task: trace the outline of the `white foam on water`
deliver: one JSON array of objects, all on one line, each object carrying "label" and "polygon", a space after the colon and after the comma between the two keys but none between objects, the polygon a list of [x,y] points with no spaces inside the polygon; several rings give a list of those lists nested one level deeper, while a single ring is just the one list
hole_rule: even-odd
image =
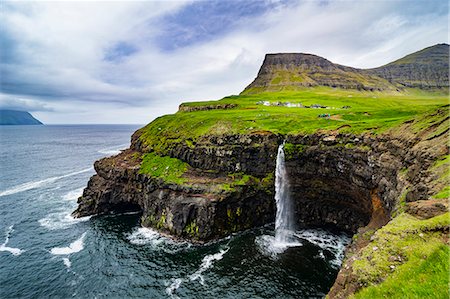
[{"label": "white foam on water", "polygon": [[69,258],[65,257],[63,258],[62,259],[62,260],[65,266],[69,269],[70,269],[71,265],[71,260],[70,262]]},{"label": "white foam on water", "polygon": [[149,244],[155,247],[165,242],[169,241],[170,240],[160,235],[157,231],[148,228],[142,227],[138,227],[132,234],[128,236],[128,240],[133,244],[138,245],[145,245]]},{"label": "white foam on water", "polygon": [[90,219],[91,217],[92,216],[88,216],[79,218],[75,218],[67,211],[61,211],[63,212],[58,212],[52,213],[46,216],[46,217],[39,220],[38,221],[41,226],[46,228],[49,230],[55,230],[64,229],[69,227],[77,223],[84,222]]},{"label": "white foam on water", "polygon": [[25,251],[18,248],[8,247],[6,246],[9,241],[9,238],[11,234],[13,231],[13,225],[12,225],[8,227],[6,234],[5,242],[1,245],[0,246],[0,252],[2,251],[9,252],[13,255],[17,256],[23,253]]},{"label": "white foam on water", "polygon": [[59,176],[51,177],[43,180],[33,181],[21,184],[5,190],[0,192],[0,197],[14,194],[38,188],[54,182],[61,179],[68,177],[73,176],[93,170],[93,167],[89,168],[74,172]]},{"label": "white foam on water", "polygon": [[128,143],[124,144],[123,144],[112,147],[110,147],[98,150],[98,153],[109,155],[115,155],[119,154],[122,150],[126,149],[129,145]]},{"label": "white foam on water", "polygon": [[267,235],[263,235],[257,237],[255,241],[259,248],[260,252],[267,256],[271,256],[271,257],[275,258],[281,253],[282,253],[291,247],[298,247],[304,245],[298,240],[294,241],[291,237],[287,242],[279,242],[275,236]]},{"label": "white foam on water", "polygon": [[82,195],[84,188],[85,187],[82,187],[77,189],[69,191],[69,192],[62,196],[62,200],[65,201],[75,201]]},{"label": "white foam on water", "polygon": [[171,283],[166,289],[166,293],[172,298],[176,299],[179,298],[174,292],[180,287],[183,282],[200,280],[199,281],[201,285],[205,285],[205,281],[202,274],[209,269],[213,267],[214,262],[222,259],[224,255],[228,252],[229,248],[221,249],[218,253],[207,255],[202,259],[202,262],[197,270],[186,278],[172,278]]},{"label": "white foam on water", "polygon": [[[350,243],[350,238],[344,234],[340,235],[336,235],[326,231],[319,229],[307,229],[305,230],[297,231],[294,235],[298,238],[306,240],[311,243],[319,247],[332,253],[334,257],[330,262],[333,268],[339,269],[342,263],[346,246]],[[325,258],[322,250],[319,254],[319,256]]]},{"label": "white foam on water", "polygon": [[166,292],[171,298],[176,299],[181,298],[174,293],[180,286],[183,281],[183,279],[179,278],[175,278],[177,279],[172,279],[172,283],[166,288]]},{"label": "white foam on water", "polygon": [[86,235],[86,232],[82,234],[80,238],[71,243],[68,247],[56,247],[51,249],[50,253],[54,255],[68,255],[79,252],[84,249],[84,239]]},{"label": "white foam on water", "polygon": [[199,279],[201,284],[204,285],[204,278],[202,274],[204,272],[213,266],[214,261],[216,261],[221,260],[226,252],[228,252],[229,248],[221,250],[218,253],[210,255],[205,256],[202,261],[202,263],[199,268],[196,272],[189,276],[189,279],[192,281]]}]

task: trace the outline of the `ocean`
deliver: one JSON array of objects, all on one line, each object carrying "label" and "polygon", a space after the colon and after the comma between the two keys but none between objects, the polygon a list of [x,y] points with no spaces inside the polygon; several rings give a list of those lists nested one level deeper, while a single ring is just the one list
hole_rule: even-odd
[{"label": "ocean", "polygon": [[224,239],[204,245],[194,245],[187,242],[180,243],[160,235],[156,231],[140,227],[138,214],[96,216],[77,219],[71,218],[71,213],[77,206],[76,202],[94,171],[92,165],[97,159],[115,154],[129,146],[130,136],[139,127],[134,125],[48,125],[44,126],[0,126],[1,158],[0,171],[0,298],[320,298],[325,296],[335,279],[341,263],[345,246],[351,240],[346,234],[314,229],[297,231],[298,244],[281,253],[275,254],[266,245],[266,240],[274,235],[274,224],[236,234]]}]

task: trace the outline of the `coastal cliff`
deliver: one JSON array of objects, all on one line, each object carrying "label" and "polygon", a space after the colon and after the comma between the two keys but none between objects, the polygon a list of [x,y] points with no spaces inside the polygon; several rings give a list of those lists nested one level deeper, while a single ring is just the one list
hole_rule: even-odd
[{"label": "coastal cliff", "polygon": [[[332,298],[347,297],[368,286],[380,284],[393,272],[391,266],[398,267],[407,262],[407,254],[398,254],[387,267],[372,275],[372,266],[362,267],[368,248],[380,240],[376,234],[409,217],[416,219],[425,235],[431,231],[434,237],[444,238],[448,229],[447,213],[449,146],[447,141],[449,129],[448,93],[441,75],[435,83],[414,85],[423,89],[410,89],[408,85],[390,77],[333,64],[324,58],[306,54],[278,54],[267,56],[257,78],[241,95],[228,97],[219,101],[184,103],[176,114],[161,117],[134,133],[130,148],[115,156],[101,159],[94,164],[96,173],[79,199],[75,217],[137,211],[141,213],[141,224],[177,238],[200,242],[222,238],[232,233],[274,222],[275,215],[274,188],[275,163],[278,145],[285,141],[286,164],[298,228],[329,227],[349,232],[355,236],[335,284],[328,295]],[[426,219],[439,219],[439,225],[422,225]],[[393,255],[380,252],[383,265]],[[440,55],[437,59],[427,62],[433,69],[433,61],[442,62]],[[292,77],[293,72],[302,79]]]}]

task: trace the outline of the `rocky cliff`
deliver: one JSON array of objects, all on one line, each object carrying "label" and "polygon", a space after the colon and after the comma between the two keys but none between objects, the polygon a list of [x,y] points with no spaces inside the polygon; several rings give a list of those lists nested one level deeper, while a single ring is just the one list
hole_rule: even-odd
[{"label": "rocky cliff", "polygon": [[[220,136],[206,136],[192,148],[182,143],[172,149],[168,154],[189,164],[189,170],[183,174],[184,181],[180,183],[171,183],[141,172],[140,168],[141,158],[147,150],[138,142],[139,137],[135,135],[131,148],[114,157],[105,158],[94,163],[97,175],[93,176],[79,201],[79,206],[74,215],[81,216],[133,210],[142,212],[143,225],[154,227],[178,237],[203,241],[222,237],[232,232],[268,223],[274,220],[274,190],[273,179],[277,146],[286,139],[286,157],[299,227],[320,226],[332,226],[354,233],[372,220],[375,204],[381,204],[383,219],[379,219],[381,225],[387,222],[392,212],[397,209],[400,196],[404,191],[407,202],[426,199],[444,187],[442,183],[433,182],[433,173],[428,170],[435,160],[448,153],[445,134],[428,139],[431,132],[415,135],[411,130],[413,122],[396,131],[377,136],[367,134],[357,135],[333,132],[291,136],[262,133],[245,136],[228,135]],[[447,122],[445,107],[437,112],[441,117],[437,122]],[[246,173],[244,181],[242,173]]]},{"label": "rocky cliff", "polygon": [[[447,212],[449,149],[447,139],[449,130],[448,95],[445,91],[420,94],[407,90],[404,94],[398,91],[400,76],[395,79],[371,75],[364,71],[336,65],[315,55],[285,54],[267,56],[257,78],[241,96],[229,97],[216,102],[182,104],[178,113],[159,118],[132,135],[131,147],[117,156],[101,159],[94,164],[97,174],[91,178],[79,201],[74,216],[140,211],[142,225],[154,228],[173,237],[198,242],[203,242],[223,237],[235,232],[273,222],[275,215],[274,188],[274,172],[278,145],[285,141],[286,164],[298,227],[333,227],[356,235],[347,253],[345,263],[329,296],[335,298],[345,297],[371,284],[380,284],[388,274],[383,266],[391,260],[397,266],[406,262],[407,252],[400,257],[382,254],[383,268],[371,276],[357,266],[367,259],[370,264],[365,269],[381,264],[365,253],[377,238],[373,232],[409,217],[420,219],[434,219]],[[448,229],[448,222],[431,227],[417,220],[424,234],[432,233],[439,241]],[[301,86],[307,89],[292,92],[251,94],[257,91],[269,91],[281,84],[293,88]],[[300,69],[307,76],[293,82],[291,75]],[[418,230],[395,229],[395,233],[410,235]],[[325,85],[330,88],[313,89],[316,84]],[[274,74],[282,79],[274,81]]]}]

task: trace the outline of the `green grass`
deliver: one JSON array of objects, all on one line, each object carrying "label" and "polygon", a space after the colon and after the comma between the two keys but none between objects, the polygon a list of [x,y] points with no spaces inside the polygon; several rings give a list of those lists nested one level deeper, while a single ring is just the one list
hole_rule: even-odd
[{"label": "green grass", "polygon": [[450,199],[450,186],[447,186],[442,189],[436,194],[433,197],[433,198],[438,199]]},{"label": "green grass", "polygon": [[392,220],[389,224],[375,232],[370,244],[363,249],[358,260],[353,262],[353,273],[356,274],[361,284],[367,286],[351,298],[448,298],[449,266],[449,248],[443,241],[445,228],[449,227],[449,212],[426,220],[419,220],[404,212]]},{"label": "green grass", "polygon": [[357,294],[352,298],[431,298],[436,299],[440,298],[445,299],[449,298],[448,284],[449,264],[449,257],[450,251],[448,246],[444,245],[438,245],[425,260],[417,261],[412,265],[403,267],[403,269],[397,273],[396,272],[380,285],[367,288]]},{"label": "green grass", "polygon": [[[294,91],[268,92],[257,94],[233,96],[227,97],[219,101],[198,102],[182,104],[189,106],[197,106],[224,103],[237,104],[234,109],[185,112],[179,112],[175,114],[159,117],[141,130],[141,138],[148,147],[163,156],[174,144],[189,140],[194,143],[202,135],[245,134],[260,131],[268,131],[281,134],[310,134],[320,130],[334,130],[344,126],[340,131],[353,133],[372,132],[377,134],[398,125],[407,120],[416,118],[420,114],[431,111],[448,103],[447,95],[440,93],[424,93],[415,89],[402,93],[360,92],[361,91],[335,89],[324,87],[318,87]],[[305,105],[319,104],[331,107],[334,109],[311,109],[291,107],[256,105],[260,101],[301,103]],[[318,114],[328,113],[337,118],[336,120],[319,118]],[[343,106],[351,106],[351,109],[342,109]]]},{"label": "green grass", "polygon": [[188,164],[177,159],[176,158],[164,157],[159,156],[154,153],[148,153],[143,156],[143,159],[140,168],[140,173],[147,174],[155,178],[159,178],[164,180],[165,182],[170,183],[183,184],[186,180],[182,176],[188,168]]}]

